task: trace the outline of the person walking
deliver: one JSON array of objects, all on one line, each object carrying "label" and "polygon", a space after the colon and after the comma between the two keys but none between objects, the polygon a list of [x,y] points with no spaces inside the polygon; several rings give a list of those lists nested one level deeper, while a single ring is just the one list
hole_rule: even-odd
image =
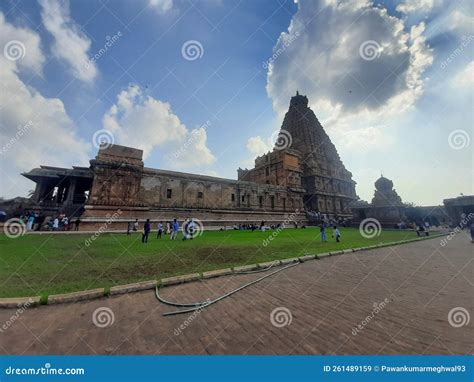
[{"label": "person walking", "polygon": [[193,240],[194,236],[195,228],[195,223],[193,219],[191,218],[188,223],[188,232],[190,240]]},{"label": "person walking", "polygon": [[177,219],[174,219],[173,222],[172,226],[172,230],[170,238],[170,240],[175,240],[177,237],[179,229],[179,222],[178,224]]},{"label": "person walking", "polygon": [[139,224],[138,219],[136,219],[133,226],[133,231],[136,231],[134,232],[138,231]]},{"label": "person walking", "polygon": [[333,236],[336,238],[336,242],[340,242],[341,233],[340,232],[338,228],[336,227],[338,226],[334,226]]},{"label": "person walking", "polygon": [[142,243],[146,243],[148,242],[148,238],[151,227],[150,225],[150,221],[151,220],[147,219],[144,225],[142,236]]},{"label": "person walking", "polygon": [[159,222],[157,227],[158,229],[157,235],[157,239],[161,239],[163,230],[163,226],[162,222]]},{"label": "person walking", "polygon": [[133,224],[132,222],[128,222],[127,227],[127,236],[130,235],[133,228]]},{"label": "person walking", "polygon": [[188,230],[189,220],[187,217],[183,223],[182,228],[182,239],[183,241],[187,240],[189,231]]},{"label": "person walking", "polygon": [[319,227],[320,229],[320,233],[322,242],[326,242],[327,241],[325,229],[324,222],[322,222]]}]

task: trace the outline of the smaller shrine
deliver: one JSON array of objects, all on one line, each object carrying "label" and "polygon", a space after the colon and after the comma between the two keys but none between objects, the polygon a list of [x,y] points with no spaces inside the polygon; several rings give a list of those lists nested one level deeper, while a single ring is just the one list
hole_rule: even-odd
[{"label": "smaller shrine", "polygon": [[404,211],[405,207],[401,198],[393,187],[393,182],[382,175],[375,183],[375,189],[374,196],[370,204],[366,203],[357,203],[352,206],[353,217],[355,221],[361,221],[367,218],[373,218],[378,220],[382,226],[391,227],[396,227],[401,222],[407,220]]}]

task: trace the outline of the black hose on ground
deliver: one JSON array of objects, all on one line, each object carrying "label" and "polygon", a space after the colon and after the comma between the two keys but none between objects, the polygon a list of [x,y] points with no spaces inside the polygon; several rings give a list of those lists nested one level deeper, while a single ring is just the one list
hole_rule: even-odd
[{"label": "black hose on ground", "polygon": [[[253,281],[243,285],[238,288],[231,291],[213,300],[209,300],[204,302],[194,303],[189,303],[185,304],[167,301],[160,296],[158,287],[156,287],[156,296],[159,301],[167,305],[179,307],[193,307],[189,309],[167,312],[163,313],[163,316],[175,315],[193,312],[197,310],[201,310],[225,298],[230,296],[235,293],[241,290],[275,274],[282,271],[295,266],[299,264],[299,262],[296,262],[275,271],[267,275],[261,277]],[[271,265],[268,269],[257,271],[262,272],[269,269],[274,265]]]}]

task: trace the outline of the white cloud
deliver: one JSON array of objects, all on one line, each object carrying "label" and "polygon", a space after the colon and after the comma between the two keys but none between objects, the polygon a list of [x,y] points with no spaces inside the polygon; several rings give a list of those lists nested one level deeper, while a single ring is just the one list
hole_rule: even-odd
[{"label": "white cloud", "polygon": [[457,88],[464,88],[470,90],[474,89],[474,61],[472,61],[456,74],[452,81],[452,84]]},{"label": "white cloud", "polygon": [[87,164],[88,157],[87,152],[89,145],[78,137],[73,123],[67,114],[61,100],[57,98],[46,98],[34,88],[23,83],[19,76],[21,72],[41,73],[44,57],[40,47],[40,38],[36,33],[30,30],[13,26],[5,21],[4,15],[0,12],[0,43],[2,48],[13,39],[22,43],[26,49],[24,57],[14,61],[6,54],[0,54],[0,81],[1,85],[0,98],[1,111],[0,116],[0,151],[1,169],[0,196],[9,197],[26,194],[28,190],[34,188],[34,184],[19,174],[23,171],[27,171],[42,164],[57,166],[68,166],[74,164]]},{"label": "white cloud", "polygon": [[40,39],[36,33],[28,29],[14,26],[6,22],[4,15],[0,12],[0,44],[2,54],[1,58],[7,60],[2,60],[2,65],[6,66],[10,69],[17,70],[17,64],[18,67],[31,70],[38,74],[41,74],[45,58],[41,50]]},{"label": "white cloud", "polygon": [[[311,104],[324,103],[329,106],[327,111],[332,115],[335,110],[348,114],[393,110],[400,111],[399,106],[406,108],[412,106],[423,90],[422,74],[432,61],[431,52],[426,45],[423,22],[406,32],[403,20],[389,15],[385,9],[377,8],[365,1],[356,1],[345,3],[327,0],[326,4],[319,7],[307,1],[300,1],[298,11],[294,16],[287,32],[281,34],[274,51],[282,49],[285,41],[294,40],[291,44],[285,47],[285,53],[270,64],[268,71],[267,92],[272,99],[275,110],[281,114],[286,111],[289,99],[297,89],[308,96]],[[370,41],[374,42],[376,58],[371,60],[364,59],[360,51],[362,46]],[[298,38],[291,37],[298,34]]]},{"label": "white cloud", "polygon": [[252,156],[254,158],[263,154],[267,153],[268,151],[272,151],[273,147],[273,145],[270,138],[265,140],[260,137],[261,136],[255,136],[257,137],[252,137],[248,139],[246,146],[247,149]]},{"label": "white cloud", "polygon": [[467,34],[472,35],[473,28],[474,22],[474,17],[470,15],[465,13],[458,9],[454,9],[450,15],[448,16],[448,20],[446,20],[446,28],[453,31],[457,32],[461,34],[463,33]]},{"label": "white cloud", "polygon": [[397,5],[396,10],[399,12],[403,13],[422,12],[427,12],[431,10],[433,8],[434,4],[434,0],[405,0],[404,2]]},{"label": "white cloud", "polygon": [[148,0],[148,2],[149,6],[160,14],[164,14],[171,10],[173,7],[173,0]]},{"label": "white cloud", "polygon": [[186,128],[172,111],[169,103],[162,102],[150,96],[144,95],[138,85],[131,85],[125,90],[121,91],[117,97],[117,101],[103,117],[103,126],[114,135],[116,143],[143,149],[145,158],[151,154],[155,147],[159,147],[170,163],[180,168],[192,167],[202,165],[209,165],[215,162],[215,157],[206,145],[207,137],[206,129],[202,126],[191,131]]},{"label": "white cloud", "polygon": [[68,1],[52,0],[40,0],[42,10],[41,14],[44,26],[51,33],[54,38],[54,43],[52,49],[54,56],[67,63],[70,67],[73,75],[80,80],[90,84],[94,80],[98,73],[97,67],[93,62],[89,62],[88,52],[91,45],[90,39],[81,31],[79,27],[70,16]]}]

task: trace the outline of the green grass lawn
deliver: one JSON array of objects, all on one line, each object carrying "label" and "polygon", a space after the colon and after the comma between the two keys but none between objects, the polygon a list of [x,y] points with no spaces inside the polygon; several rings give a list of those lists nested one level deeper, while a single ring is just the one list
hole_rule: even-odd
[{"label": "green grass lawn", "polygon": [[91,236],[86,234],[68,235],[26,235],[13,239],[0,234],[0,297],[12,297],[57,294],[101,287],[105,287],[190,273],[207,271],[241,265],[300,256],[310,253],[321,253],[339,249],[344,249],[397,241],[416,237],[413,231],[406,232],[383,230],[379,236],[372,239],[363,238],[357,229],[342,228],[342,240],[338,244],[331,236],[332,229],[328,230],[328,243],[320,242],[318,229],[312,227],[305,229],[287,229],[280,232],[265,247],[264,240],[271,236],[273,232],[224,231],[205,231],[203,235],[191,241],[181,241],[181,233],[177,241],[170,241],[168,237],[158,240],[153,232],[148,244],[141,244],[141,234],[132,235],[105,233],[98,237],[89,247],[84,242]]}]

